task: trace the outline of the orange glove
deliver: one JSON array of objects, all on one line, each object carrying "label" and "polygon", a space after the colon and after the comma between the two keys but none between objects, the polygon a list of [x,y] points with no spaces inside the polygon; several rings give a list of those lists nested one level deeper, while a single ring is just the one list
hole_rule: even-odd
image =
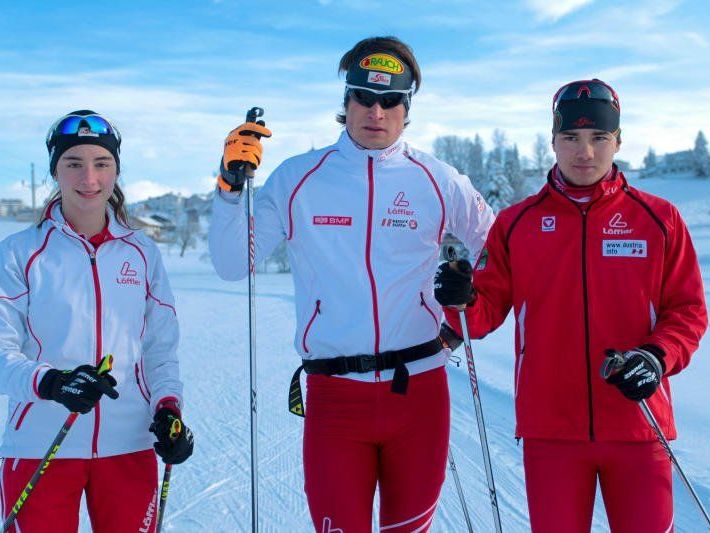
[{"label": "orange glove", "polygon": [[220,175],[218,179],[218,186],[226,191],[240,191],[243,187],[245,179],[244,173],[237,171],[240,166],[246,164],[254,171],[261,162],[263,149],[259,137],[271,137],[272,133],[263,123],[246,122],[230,132],[224,142],[224,153],[220,168]]}]

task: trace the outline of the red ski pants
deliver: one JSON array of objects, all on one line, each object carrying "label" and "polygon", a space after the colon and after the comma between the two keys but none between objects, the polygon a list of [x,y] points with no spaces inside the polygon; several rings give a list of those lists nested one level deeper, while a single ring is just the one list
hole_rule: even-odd
[{"label": "red ski pants", "polygon": [[372,513],[375,488],[379,485],[380,505],[380,530],[387,533],[424,532],[429,530],[444,479],[447,460],[449,429],[449,395],[445,369],[441,367],[421,374],[410,376],[406,396],[390,392],[391,382],[364,382],[319,375],[309,375],[307,379],[307,399],[304,435],[304,456],[305,490],[316,533],[370,533],[372,529]]},{"label": "red ski pants", "polygon": [[[154,533],[157,523],[158,504],[157,497],[157,462],[153,449],[139,452],[97,459],[56,459],[52,461],[21,509],[9,533],[76,533],[78,529],[81,496],[84,491],[93,533]],[[6,517],[27,483],[40,463],[39,459],[20,459],[4,458],[1,465],[2,517]]]},{"label": "red ski pants", "polygon": [[600,442],[524,439],[524,463],[530,520],[533,533],[590,533],[597,479],[600,484],[611,533],[671,533],[673,529],[673,509],[671,463],[659,442]]}]

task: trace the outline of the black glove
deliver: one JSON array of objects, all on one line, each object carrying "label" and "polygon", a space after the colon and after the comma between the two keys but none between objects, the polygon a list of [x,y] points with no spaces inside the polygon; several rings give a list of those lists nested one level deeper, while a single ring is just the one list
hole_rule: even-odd
[{"label": "black glove", "polygon": [[[629,399],[635,401],[646,399],[653,395],[660,384],[662,376],[665,371],[665,364],[663,360],[665,352],[657,346],[649,345],[645,345],[623,352],[624,364],[618,370],[606,378],[607,382],[616,386]],[[609,349],[606,354],[611,355],[617,351]]]},{"label": "black glove", "polygon": [[165,464],[179,464],[185,461],[192,455],[194,445],[192,432],[182,421],[180,417],[175,410],[167,407],[158,408],[153,421],[148,430],[155,434],[158,441],[154,445],[155,451],[162,459]]},{"label": "black glove", "polygon": [[41,398],[55,401],[65,406],[69,411],[83,414],[88,413],[101,398],[104,393],[112,399],[118,398],[119,394],[114,388],[117,384],[116,380],[108,373],[98,374],[96,367],[89,365],[82,365],[72,370],[61,371],[56,369],[48,370],[37,387]]},{"label": "black glove", "polygon": [[474,296],[472,284],[472,268],[470,263],[465,260],[459,260],[455,262],[455,268],[448,262],[441,264],[436,272],[434,280],[434,294],[437,301],[443,306],[454,306],[465,305],[471,302]]}]

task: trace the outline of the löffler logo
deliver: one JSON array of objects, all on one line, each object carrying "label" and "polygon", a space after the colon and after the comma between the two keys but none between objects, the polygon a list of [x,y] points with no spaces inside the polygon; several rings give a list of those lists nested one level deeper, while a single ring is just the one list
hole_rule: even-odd
[{"label": "l\u00f6ffler logo", "polygon": [[139,533],[148,533],[152,530],[151,525],[153,521],[155,513],[156,504],[157,496],[157,490],[147,508],[146,513],[142,522],[142,526],[138,530]]},{"label": "l\u00f6ffler logo", "polygon": [[409,201],[404,198],[406,194],[402,191],[400,191],[395,198],[393,202],[394,205],[398,207],[408,207],[409,205]]},{"label": "l\u00f6ffler logo", "polygon": [[126,285],[136,285],[138,286],[142,284],[137,278],[137,271],[131,268],[130,262],[125,261],[122,266],[120,272],[120,276],[116,278],[117,284]]},{"label": "l\u00f6ffler logo", "polygon": [[[399,217],[413,217],[416,212],[412,209],[407,209],[410,205],[410,201],[405,198],[405,191],[399,191],[392,202],[393,207],[387,207],[387,215],[395,215]],[[417,220],[413,218],[392,218],[386,217],[382,219],[381,226],[387,227],[408,228],[416,230],[418,226]]]},{"label": "l\u00f6ffler logo", "polygon": [[631,234],[634,230],[628,228],[628,223],[624,221],[620,212],[616,212],[611,218],[608,223],[608,227],[603,228],[602,232],[606,235],[620,235]]}]

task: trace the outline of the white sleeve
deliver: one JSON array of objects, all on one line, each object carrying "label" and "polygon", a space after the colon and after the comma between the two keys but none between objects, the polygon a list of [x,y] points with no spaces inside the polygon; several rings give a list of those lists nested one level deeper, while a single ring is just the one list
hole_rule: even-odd
[{"label": "white sleeve", "polygon": [[492,209],[486,202],[483,197],[473,186],[469,178],[456,172],[452,167],[446,167],[449,173],[448,202],[447,230],[459,239],[465,245],[469,252],[469,261],[475,264],[484,246],[490,228],[495,220],[495,216]]},{"label": "white sleeve", "polygon": [[143,360],[146,379],[151,395],[150,403],[152,413],[160,401],[169,398],[174,398],[179,407],[182,408],[182,383],[180,379],[177,352],[179,337],[179,330],[174,303],[174,299],[160,254],[156,247],[148,251],[154,259],[147,265],[149,272],[149,283],[145,315],[145,329],[142,342]]},{"label": "white sleeve", "polygon": [[5,394],[19,402],[40,400],[37,387],[40,380],[51,366],[28,358],[20,351],[28,335],[27,325],[28,305],[28,288],[22,267],[16,255],[10,248],[6,239],[0,246],[0,255],[4,264],[0,271],[0,394]]},{"label": "white sleeve", "polygon": [[[209,247],[212,263],[218,275],[224,280],[240,280],[248,275],[248,259],[247,248],[248,244],[246,202],[245,194],[236,195],[232,193],[223,196],[222,191],[218,189],[213,201],[213,210],[209,230]],[[272,175],[261,189],[254,194],[255,259],[257,263],[266,259],[277,246],[285,239],[286,235],[280,214]]]}]

